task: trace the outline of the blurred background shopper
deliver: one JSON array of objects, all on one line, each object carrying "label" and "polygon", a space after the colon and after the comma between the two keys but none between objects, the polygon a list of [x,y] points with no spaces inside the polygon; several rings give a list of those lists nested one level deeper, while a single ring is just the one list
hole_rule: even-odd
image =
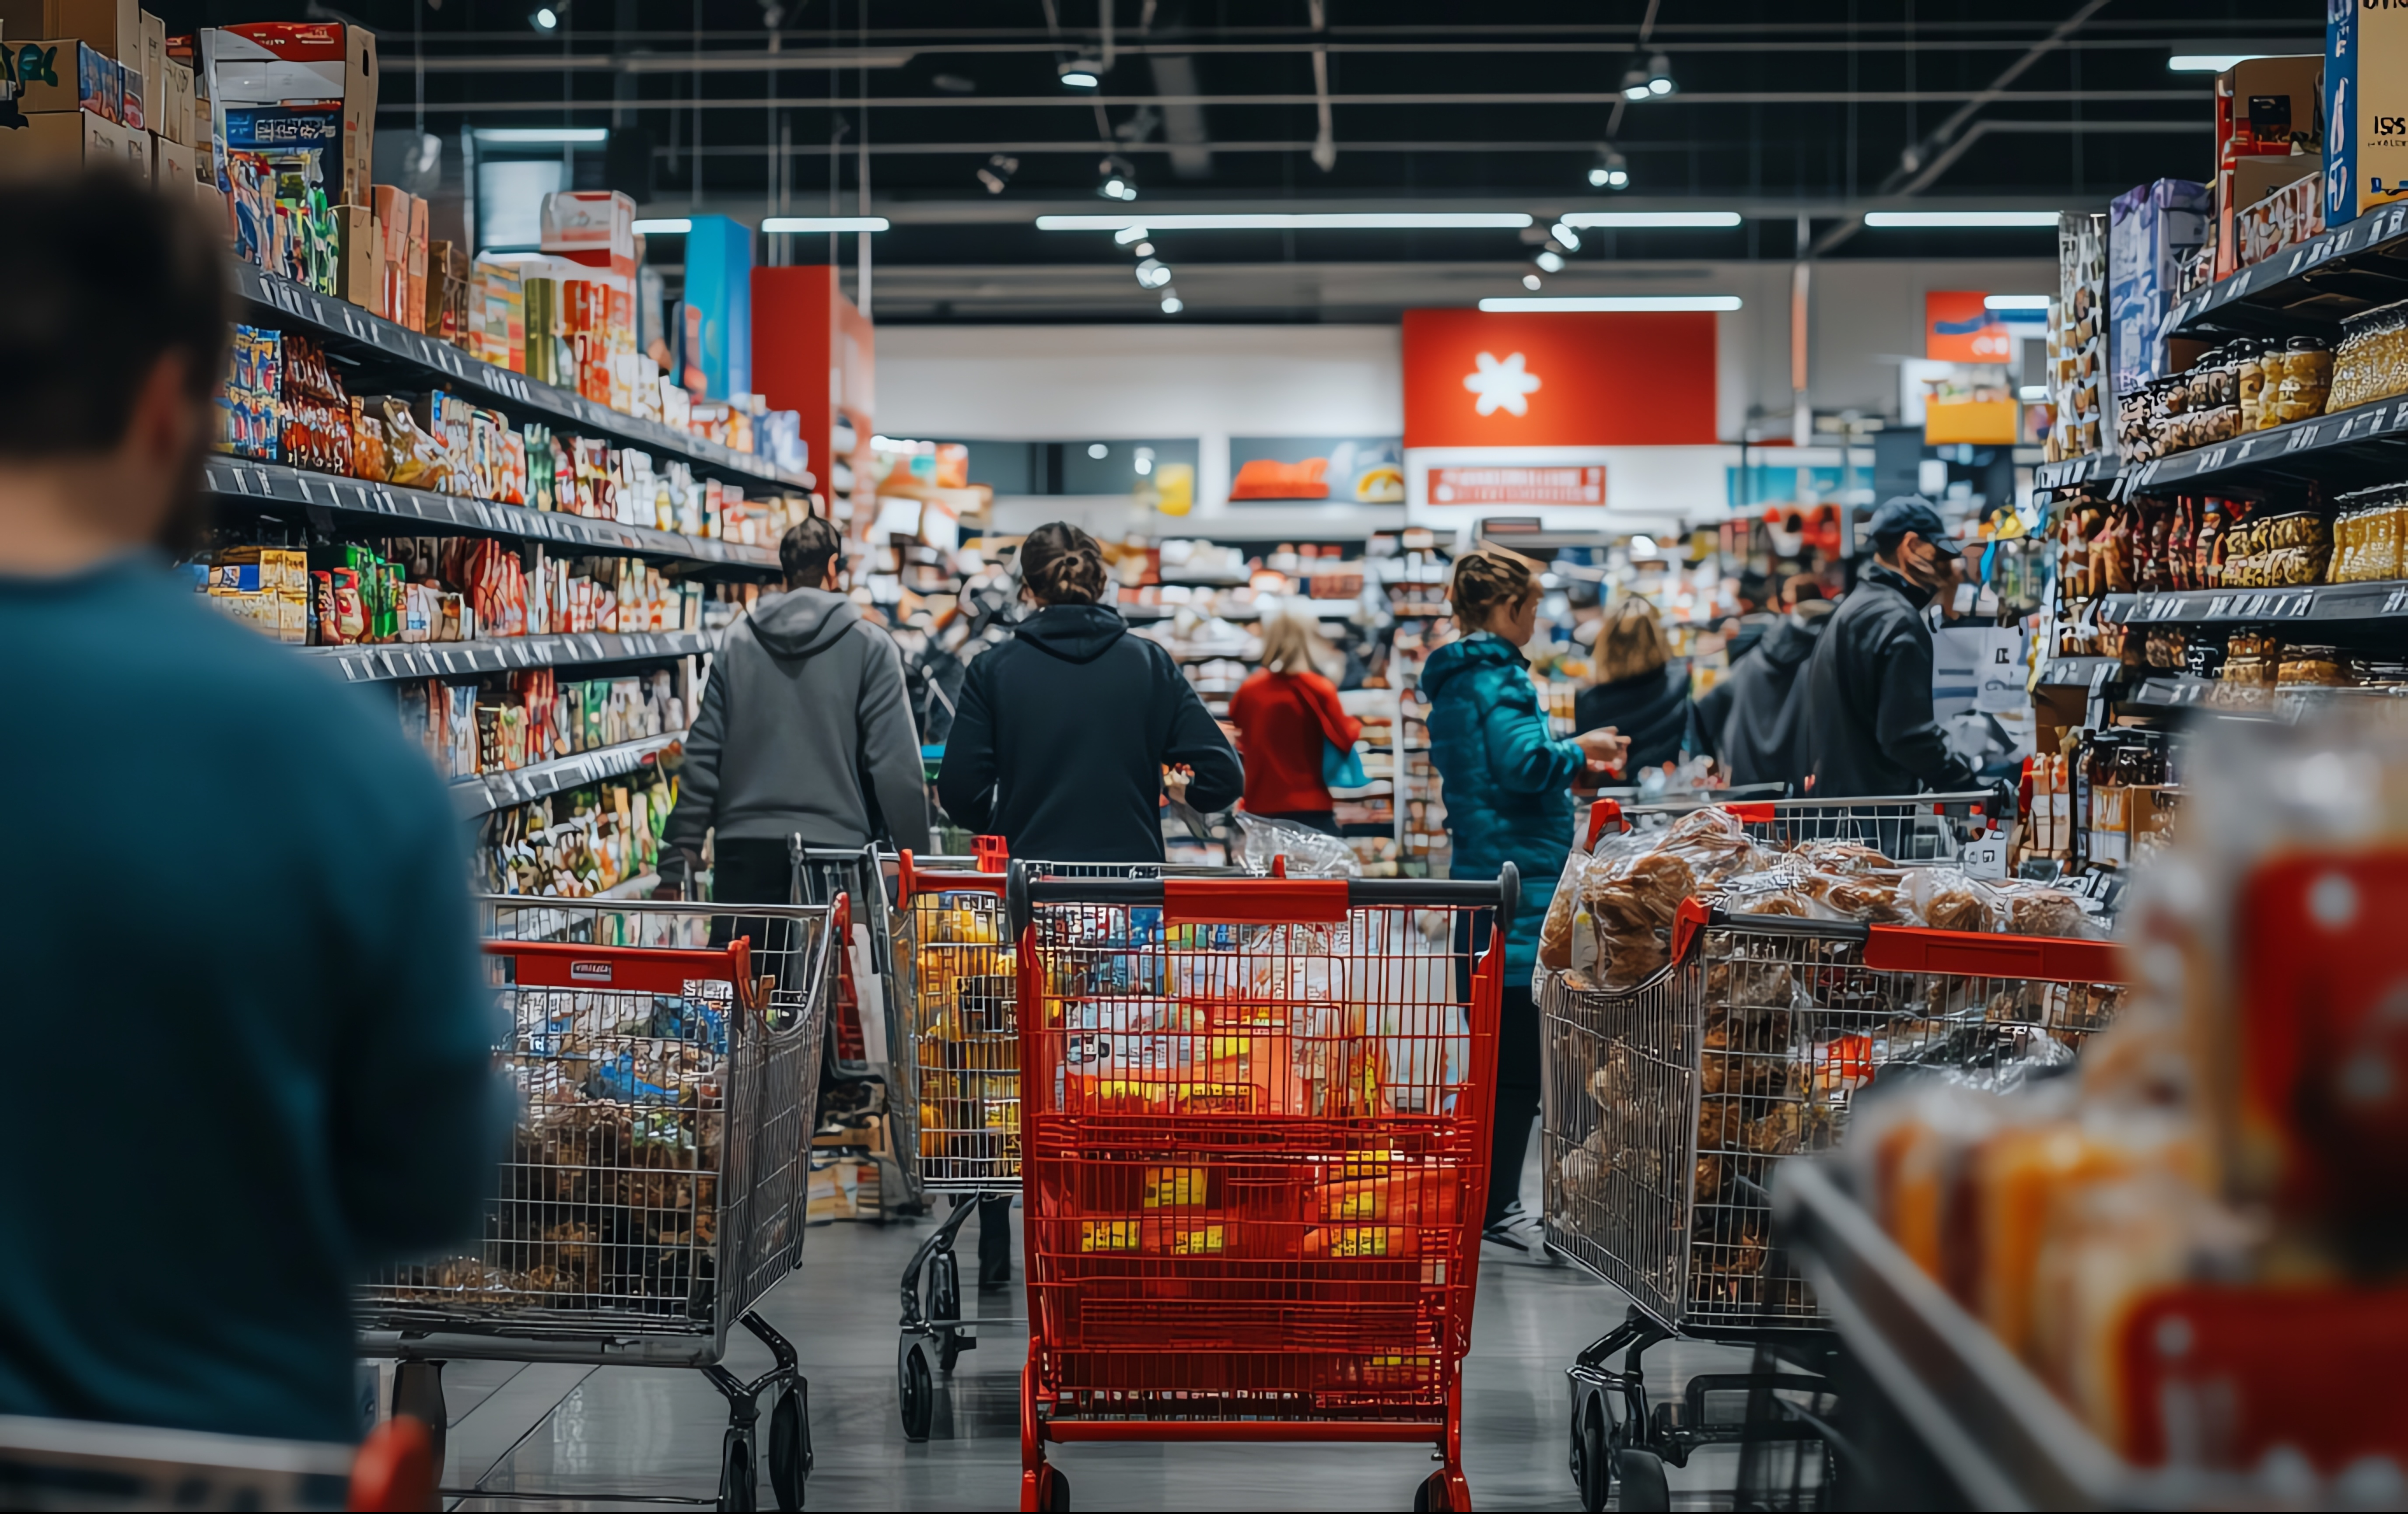
[{"label": "blurred background shopper", "polygon": [[[1573,839],[1572,781],[1590,767],[1619,768],[1628,744],[1614,729],[1590,730],[1567,741],[1553,740],[1521,649],[1534,635],[1541,587],[1524,561],[1503,554],[1475,553],[1456,560],[1449,595],[1461,637],[1429,655],[1421,680],[1429,700],[1430,759],[1442,776],[1452,849],[1451,877],[1496,879],[1508,860],[1520,870],[1520,900],[1507,940],[1486,1226],[1487,1237],[1517,1250],[1531,1250],[1536,1237],[1518,1200],[1523,1158],[1540,1105],[1539,1025],[1530,987],[1541,921]],[[1457,940],[1459,981],[1469,984],[1469,953],[1484,944],[1476,924]]]},{"label": "blurred background shopper", "polygon": [[0,779],[25,796],[14,837],[33,858],[0,880],[0,1031],[18,1074],[11,1116],[39,1141],[0,1165],[0,1413],[107,1420],[330,1442],[358,1438],[351,1290],[370,1266],[472,1240],[511,1125],[513,1098],[492,1066],[499,1022],[476,954],[459,825],[440,779],[392,718],[322,670],[204,606],[162,554],[194,544],[203,523],[198,475],[227,338],[222,240],[194,215],[121,176],[12,177],[0,273],[12,313],[0,326],[0,702],[18,723],[0,751]]},{"label": "blurred background shopper", "polygon": [[1325,778],[1325,756],[1330,748],[1350,753],[1362,733],[1362,723],[1345,713],[1335,686],[1319,669],[1319,632],[1308,608],[1303,615],[1284,613],[1268,616],[1262,623],[1263,666],[1242,684],[1229,702],[1230,720],[1240,730],[1245,776],[1244,804],[1249,815],[1284,820],[1336,835],[1334,802]]}]

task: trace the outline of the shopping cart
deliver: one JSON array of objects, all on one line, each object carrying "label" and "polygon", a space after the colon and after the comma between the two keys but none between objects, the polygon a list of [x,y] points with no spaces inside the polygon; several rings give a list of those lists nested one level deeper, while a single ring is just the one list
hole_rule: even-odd
[{"label": "shopping cart", "polygon": [[900,939],[909,925],[901,893],[889,893],[901,867],[898,856],[872,844],[860,848],[813,848],[796,836],[788,843],[794,868],[793,902],[833,907],[836,913],[837,957],[826,1039],[825,1069],[831,1087],[825,1116],[866,1125],[872,1115],[883,1117],[883,1139],[865,1142],[862,1148],[878,1168],[881,1214],[918,1214],[925,1209],[915,1161],[918,1110],[901,1069],[908,1039],[909,989],[903,976],[910,951]]},{"label": "shopping cart", "polygon": [[[933,1347],[937,1370],[951,1373],[963,1350],[975,1348],[981,1333],[1025,1324],[1022,1319],[963,1314],[957,1233],[981,1204],[1008,1201],[1021,1190],[1020,1049],[1014,954],[1003,907],[1008,859],[1001,837],[975,837],[971,855],[917,859],[904,853],[898,877],[900,930],[895,946],[902,1003],[910,1008],[896,1085],[916,1100],[918,1178],[924,1192],[951,1194],[956,1206],[932,1235],[918,1247],[903,1274],[896,1399],[907,1439],[925,1440],[934,1418],[934,1379],[927,1355]],[[1028,862],[1036,875],[1064,877],[1238,876],[1235,870],[1161,863],[1062,863]]]},{"label": "shopping cart", "polygon": [[[1486,1178],[1504,938],[1519,892],[1511,868],[1499,881],[1046,877],[1015,863],[1005,894],[1017,956],[1030,1346],[1022,1382],[1023,1509],[1068,1508],[1068,1479],[1044,1458],[1043,1443],[1080,1440],[1331,1440],[1428,1444],[1443,1464],[1416,1493],[1417,1509],[1469,1507],[1460,1459],[1462,1359],[1469,1344]],[[1487,946],[1476,956],[1455,945],[1459,916],[1484,911]]]},{"label": "shopping cart", "polygon": [[18,1509],[136,1510],[153,1509],[330,1510],[412,1510],[433,1507],[437,1469],[426,1426],[406,1417],[384,1420],[357,1447],[80,1420],[0,1416],[0,1507]]},{"label": "shopping cart", "polygon": [[1723,801],[1702,797],[1631,805],[1612,798],[1598,799],[1590,808],[1585,844],[1593,848],[1607,830],[1627,831],[1673,820],[1702,808],[1720,808],[1745,822],[1750,834],[1761,842],[1792,846],[1813,841],[1853,841],[1870,845],[1899,862],[1930,864],[1954,859],[1965,844],[2013,815],[2013,790],[2002,785],[1990,789],[1888,798],[1762,800]]},{"label": "shopping cart", "polygon": [[[502,897],[479,901],[491,979],[511,1015],[509,1037],[498,1049],[525,1097],[527,1112],[487,1207],[482,1245],[473,1254],[385,1270],[362,1291],[364,1355],[398,1359],[394,1408],[434,1426],[441,1462],[443,1362],[461,1359],[698,1367],[729,1404],[718,1507],[753,1508],[757,1421],[770,1394],[767,1465],[781,1508],[799,1508],[811,1459],[806,1391],[794,1348],[752,1309],[800,1261],[806,1212],[806,1149],[812,1126],[834,934],[826,907],[594,901]],[[721,1365],[738,1324],[768,1347],[776,1365],[749,1383]]]},{"label": "shopping cart", "polygon": [[[1617,1484],[1623,1509],[1669,1507],[1664,1464],[1684,1465],[1698,1448],[1752,1437],[1824,1440],[1830,1383],[1818,1370],[1830,1344],[1815,1300],[1771,1252],[1767,1174],[1775,1160],[1832,1146],[1842,1132],[1855,1090],[1905,1067],[1968,1071],[2068,1053],[2115,1013],[2125,974],[2117,949],[2099,941],[1974,933],[1742,913],[1692,898],[1680,906],[1669,965],[1623,992],[1574,988],[1563,973],[1541,970],[1534,986],[1541,1022],[1546,1240],[1552,1247],[1624,1291],[1634,1302],[1626,1321],[1581,1352],[1571,1368],[1571,1465],[1585,1508],[1598,1511]],[[1692,1377],[1682,1402],[1648,1406],[1641,1357],[1651,1345],[1675,1336],[1759,1347],[1758,1372]],[[1797,822],[1841,830],[1852,823],[1897,826],[1914,818],[1880,800],[1874,814],[1853,818],[1817,806]],[[1787,1407],[1765,1413],[1770,1356],[1792,1367],[1769,1380]],[[1750,820],[1752,830],[1793,823],[1775,814]]]}]

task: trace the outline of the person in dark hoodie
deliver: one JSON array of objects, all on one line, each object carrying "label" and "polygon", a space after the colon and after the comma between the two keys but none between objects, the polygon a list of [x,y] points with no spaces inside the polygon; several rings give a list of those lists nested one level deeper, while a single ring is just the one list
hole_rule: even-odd
[{"label": "person in dark hoodie", "polygon": [[1691,701],[1687,668],[1671,666],[1670,652],[1652,604],[1636,595],[1624,595],[1609,608],[1599,628],[1593,654],[1598,681],[1576,697],[1576,731],[1614,730],[1628,742],[1625,771],[1631,773],[1679,760],[1688,743]]},{"label": "person in dark hoodie", "polygon": [[1828,623],[1805,672],[1816,798],[1907,795],[1924,788],[1941,792],[1971,790],[1977,783],[1975,771],[1950,749],[1935,719],[1932,692],[1933,634],[1923,614],[1935,598],[1955,584],[1959,548],[1930,504],[1918,497],[1897,497],[1882,504],[1870,525],[1874,556]]},{"label": "person in dark hoodie", "polygon": [[1088,532],[1057,521],[1032,531],[1018,550],[1023,596],[1039,607],[1009,641],[979,655],[969,667],[937,785],[946,813],[973,830],[1003,835],[1011,856],[1056,861],[1142,862],[1165,859],[1160,813],[1166,769],[1187,771],[1182,797],[1197,810],[1210,813],[1235,803],[1243,789],[1243,771],[1226,739],[1166,649],[1132,634],[1116,610],[1098,602],[1110,583],[1100,548]]},{"label": "person in dark hoodie", "polygon": [[715,663],[685,749],[680,794],[663,834],[661,897],[679,897],[708,834],[714,832],[714,894],[721,902],[783,903],[791,898],[790,836],[816,848],[861,848],[876,838],[915,850],[928,848],[928,818],[922,762],[899,652],[885,632],[866,621],[854,602],[835,590],[842,542],[833,524],[814,515],[788,530],[779,548],[787,592],[765,597],[730,631]]},{"label": "person in dark hoodie", "polygon": [[1802,599],[1751,653],[1740,660],[1697,704],[1698,740],[1714,753],[1733,787],[1781,782],[1794,794],[1802,793],[1813,762],[1804,712],[1805,693],[1801,673],[1834,607],[1821,598]]}]

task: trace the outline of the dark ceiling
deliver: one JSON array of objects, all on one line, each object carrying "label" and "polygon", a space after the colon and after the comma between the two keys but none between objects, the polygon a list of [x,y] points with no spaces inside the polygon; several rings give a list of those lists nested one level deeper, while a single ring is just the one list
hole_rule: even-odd
[{"label": "dark ceiling", "polygon": [[[378,30],[385,72],[379,124],[456,138],[464,127],[611,126],[612,148],[580,154],[579,180],[629,189],[652,213],[856,214],[866,165],[870,211],[896,223],[876,243],[877,272],[896,288],[945,286],[948,268],[991,288],[1130,261],[1106,236],[1039,232],[1037,214],[1211,209],[1521,209],[1548,219],[1567,209],[1710,208],[1744,213],[1740,230],[1627,232],[1585,238],[1575,261],[1791,259],[1802,214],[1817,257],[2047,256],[2050,231],[1862,232],[1856,218],[1868,207],[2053,209],[2092,205],[2152,178],[2208,176],[2212,77],[2167,70],[2171,52],[2320,50],[2318,0],[2204,5],[2175,0],[1994,0],[1980,7],[1893,0],[1593,1],[1469,7],[1421,0],[567,0],[549,36],[529,22],[538,0],[351,0],[348,12],[306,0],[309,15],[345,14]],[[1275,267],[1526,263],[1532,250],[1512,231],[1221,233],[1182,240],[1182,263]],[[1619,86],[1660,51],[1678,91],[1630,104]],[[1139,198],[1125,206],[1096,196],[1101,165],[1114,155],[1134,170]],[[1627,160],[1629,187],[1593,190],[1585,176],[1608,142]],[[1059,65],[1107,56],[1097,91],[1066,89]],[[1310,319],[1328,301],[1279,297],[1263,313]],[[998,195],[978,180],[997,153],[1017,163]]]}]

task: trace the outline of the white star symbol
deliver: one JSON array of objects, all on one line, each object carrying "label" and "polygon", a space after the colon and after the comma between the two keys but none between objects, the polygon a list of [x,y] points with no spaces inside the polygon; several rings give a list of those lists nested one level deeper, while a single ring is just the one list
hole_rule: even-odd
[{"label": "white star symbol", "polygon": [[1526,415],[1528,408],[1526,396],[1541,388],[1541,379],[1525,370],[1525,355],[1519,352],[1512,353],[1500,364],[1491,353],[1482,352],[1476,357],[1477,371],[1463,376],[1463,387],[1479,396],[1475,413],[1485,417],[1501,408],[1516,417]]}]

